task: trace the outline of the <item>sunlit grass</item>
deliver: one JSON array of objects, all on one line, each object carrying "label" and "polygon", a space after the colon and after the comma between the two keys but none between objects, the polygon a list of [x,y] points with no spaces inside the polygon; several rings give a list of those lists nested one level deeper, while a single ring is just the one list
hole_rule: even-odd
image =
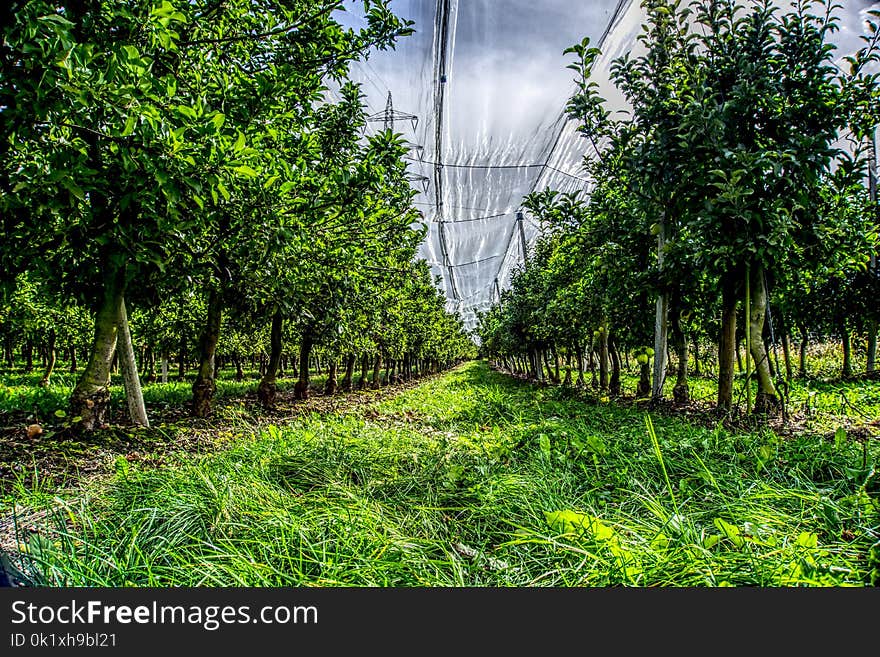
[{"label": "sunlit grass", "polygon": [[[0,377],[0,412],[10,412],[23,411],[34,415],[36,419],[51,420],[55,411],[66,408],[68,399],[77,379],[77,375],[67,372],[53,373],[50,384],[44,387],[38,386],[41,376],[37,373],[8,375]],[[180,406],[190,402],[192,395],[192,384],[196,374],[190,373],[182,382],[175,376],[169,376],[168,382],[143,383],[142,389],[145,403],[149,411],[151,406]],[[216,384],[216,394],[218,398],[242,396],[255,392],[259,384],[259,372],[246,372],[242,381],[235,380],[235,370],[223,370],[219,374]],[[114,409],[123,408],[125,399],[121,376],[113,375],[110,388],[111,405]],[[277,384],[280,391],[292,389],[297,379],[292,374],[278,379]],[[323,385],[327,375],[312,375],[312,387],[317,388]]]},{"label": "sunlit grass", "polygon": [[720,426],[696,427],[676,417],[652,414],[653,442],[642,411],[609,403],[586,403],[562,388],[540,388],[517,382],[476,362],[382,402],[347,414],[301,417],[282,427],[271,427],[225,451],[162,469],[135,470],[121,462],[115,479],[57,507],[57,533],[31,545],[32,565],[45,583],[57,585],[476,586],[723,586],[865,585],[872,582],[870,548],[879,539],[880,487],[872,468],[880,456],[877,440],[866,447],[845,438],[835,442],[809,435],[783,440],[764,430],[734,435]]}]

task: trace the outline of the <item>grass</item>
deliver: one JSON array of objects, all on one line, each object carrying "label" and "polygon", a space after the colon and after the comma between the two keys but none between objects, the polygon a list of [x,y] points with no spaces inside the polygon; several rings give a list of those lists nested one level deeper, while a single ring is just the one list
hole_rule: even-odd
[{"label": "grass", "polygon": [[648,414],[634,407],[584,401],[573,390],[531,386],[490,370],[484,362],[470,363],[390,399],[343,414],[303,416],[284,426],[268,426],[225,451],[175,462],[161,469],[137,467],[122,460],[113,479],[72,497],[56,496],[49,525],[25,541],[28,564],[43,584],[99,586],[861,586],[876,582],[880,566],[880,483],[874,470],[880,453],[878,440],[856,442],[843,435],[832,441],[808,434],[782,440],[767,429],[735,434],[719,426],[699,427],[672,415]]},{"label": "grass", "polygon": [[[18,373],[9,373],[0,378],[0,413],[8,413],[26,411],[37,421],[52,419],[56,410],[67,408],[69,396],[79,375],[66,372],[57,372],[53,374],[50,385],[41,388],[38,384],[42,374],[36,372],[28,374]],[[189,403],[192,397],[192,383],[196,374],[191,372],[183,382],[171,376],[168,383],[144,383],[142,389],[146,408],[162,406],[182,406]],[[255,392],[259,384],[260,376],[258,372],[247,371],[242,381],[236,381],[234,369],[220,371],[216,384],[216,398],[238,397]],[[113,375],[110,388],[112,409],[117,410],[124,408],[125,398],[121,375]],[[297,379],[290,373],[286,376],[278,379],[277,384],[280,391],[292,389]],[[312,376],[311,385],[315,389],[324,384],[327,375]]]}]

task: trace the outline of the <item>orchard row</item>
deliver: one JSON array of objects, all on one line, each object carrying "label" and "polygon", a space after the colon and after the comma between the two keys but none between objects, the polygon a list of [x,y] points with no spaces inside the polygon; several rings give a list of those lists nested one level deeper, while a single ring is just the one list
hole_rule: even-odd
[{"label": "orchard row", "polygon": [[57,349],[83,362],[68,411],[81,429],[90,430],[107,423],[110,369],[118,358],[134,420],[146,422],[134,352],[141,353],[142,367],[194,349],[198,367],[191,410],[198,416],[210,414],[218,356],[233,361],[266,351],[259,396],[266,405],[274,404],[277,373],[284,357],[299,363],[298,397],[308,395],[310,358],[319,353],[348,374],[356,366],[390,364],[392,379],[440,368],[467,356],[473,348],[457,318],[447,313],[425,263],[414,258],[425,231],[406,172],[404,141],[387,130],[367,137],[361,92],[348,78],[348,65],[412,32],[411,24],[396,17],[381,0],[363,2],[364,29],[346,29],[336,20],[341,3],[335,0],[301,2],[185,0],[99,2],[95,0],[37,1],[6,6],[0,43],[0,211],[4,237],[0,251],[3,290],[0,326],[6,357],[22,352],[26,361],[40,346],[53,362]]}]

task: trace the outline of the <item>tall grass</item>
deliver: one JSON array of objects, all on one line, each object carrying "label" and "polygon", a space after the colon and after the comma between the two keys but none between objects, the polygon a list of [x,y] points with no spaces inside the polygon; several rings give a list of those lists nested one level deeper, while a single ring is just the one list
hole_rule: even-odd
[{"label": "tall grass", "polygon": [[699,428],[673,417],[649,416],[637,409],[581,402],[559,389],[531,387],[490,371],[484,363],[472,363],[393,398],[344,415],[302,417],[285,426],[271,426],[231,449],[163,469],[136,471],[123,464],[111,483],[90,488],[85,496],[56,502],[53,522],[27,544],[31,568],[46,585],[130,586],[289,586],[728,586],[863,586],[873,580],[870,550],[880,532],[880,487],[872,469],[879,456],[876,440],[866,448],[847,439],[831,442],[807,435],[784,441],[765,431],[734,435],[721,427]]}]

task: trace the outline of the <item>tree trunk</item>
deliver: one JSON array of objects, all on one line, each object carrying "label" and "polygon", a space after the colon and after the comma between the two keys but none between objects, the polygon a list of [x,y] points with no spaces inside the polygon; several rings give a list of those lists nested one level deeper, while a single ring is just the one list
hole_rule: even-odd
[{"label": "tree trunk", "polygon": [[676,370],[676,383],[673,389],[673,399],[675,404],[688,404],[690,400],[688,381],[688,341],[687,336],[682,326],[681,317],[683,309],[678,297],[673,305],[671,331],[673,344],[677,359]]},{"label": "tree trunk", "polygon": [[56,332],[54,327],[49,329],[46,350],[47,355],[45,369],[42,377],[39,383],[40,387],[46,387],[49,385],[51,376],[53,372],[56,362]]},{"label": "tree trunk", "polygon": [[699,346],[699,340],[695,335],[692,340],[694,353],[694,375],[698,377],[702,376],[701,369],[700,357]]},{"label": "tree trunk", "polygon": [[192,386],[192,416],[197,417],[207,417],[211,414],[212,401],[216,391],[216,369],[215,364],[216,350],[220,335],[222,315],[222,299],[218,290],[213,286],[209,290],[206,319],[200,338],[200,358],[198,374]]},{"label": "tree trunk", "polygon": [[308,329],[303,331],[300,348],[298,380],[294,388],[294,398],[298,400],[305,400],[309,398],[310,386],[310,358],[313,345],[313,340]]},{"label": "tree trunk", "polygon": [[345,372],[339,386],[343,392],[351,392],[352,388],[354,368],[356,359],[355,354],[350,354],[346,357]]},{"label": "tree trunk", "polygon": [[799,350],[799,378],[804,379],[807,375],[807,351],[809,338],[805,327],[801,326],[799,328],[801,335],[801,340]]},{"label": "tree trunk", "polygon": [[649,396],[652,392],[651,379],[651,373],[652,369],[650,359],[647,359],[644,363],[640,363],[639,375],[640,375],[636,393],[636,398],[644,398]]},{"label": "tree trunk", "polygon": [[853,370],[852,365],[851,342],[851,338],[849,330],[844,319],[840,322],[840,326],[843,354],[843,360],[841,372],[841,378],[851,378]]},{"label": "tree trunk", "polygon": [[793,378],[793,370],[791,358],[791,338],[786,323],[783,322],[780,327],[782,334],[781,338],[786,376],[786,380],[790,382]]},{"label": "tree trunk", "polygon": [[70,360],[70,373],[76,373],[78,368],[76,348],[74,345],[69,348]]},{"label": "tree trunk", "polygon": [[878,336],[878,321],[870,321],[868,326],[866,372],[870,374],[876,371],[877,336]]},{"label": "tree trunk", "polygon": [[33,342],[29,339],[25,342],[24,353],[25,366],[24,373],[30,373],[34,370],[33,359]]},{"label": "tree trunk", "polygon": [[283,344],[282,338],[283,318],[279,309],[272,316],[270,332],[270,355],[265,368],[265,372],[259,384],[257,392],[258,399],[264,408],[272,408],[275,404],[277,393],[277,374],[280,363]]},{"label": "tree trunk", "polygon": [[149,423],[138,373],[128,321],[124,298],[120,305],[119,326],[116,347],[117,356],[123,380],[130,420],[135,424],[149,428]]},{"label": "tree trunk", "polygon": [[186,373],[187,343],[186,336],[182,334],[181,338],[178,362],[178,381],[184,381]]},{"label": "tree trunk", "polygon": [[577,363],[578,376],[575,382],[575,387],[583,389],[586,385],[584,374],[584,358],[583,349],[580,343],[575,344],[575,352]]},{"label": "tree trunk", "polygon": [[241,357],[238,351],[234,351],[231,356],[232,361],[236,370],[235,379],[240,382],[244,380],[244,374],[243,370]]},{"label": "tree trunk", "polygon": [[328,363],[328,374],[324,389],[324,394],[328,396],[335,394],[338,388],[337,371],[337,367],[338,367],[336,359],[330,359]]},{"label": "tree trunk", "polygon": [[762,266],[754,266],[751,270],[751,303],[749,327],[750,350],[754,361],[755,372],[758,380],[758,390],[755,400],[755,414],[776,414],[781,408],[780,401],[770,372],[769,356],[764,344],[763,335],[764,325],[767,312],[768,293],[765,283]]},{"label": "tree trunk", "polygon": [[737,305],[737,286],[733,274],[727,274],[722,279],[722,313],[718,349],[718,361],[719,365],[717,406],[719,410],[730,411],[733,405],[733,394],[734,364],[737,357],[736,351]]},{"label": "tree trunk", "polygon": [[361,356],[360,370],[361,368],[360,378],[358,384],[358,390],[365,390],[367,386],[369,366],[369,356],[365,354]]},{"label": "tree trunk", "polygon": [[565,376],[563,380],[563,386],[572,386],[572,350],[570,346],[566,348],[566,355]]},{"label": "tree trunk", "polygon": [[146,357],[148,369],[148,373],[146,379],[148,383],[154,383],[157,379],[155,364],[156,364],[155,353],[152,347],[148,347],[146,351]]},{"label": "tree trunk", "polygon": [[376,354],[374,359],[371,386],[374,389],[378,389],[381,384],[380,377],[382,364],[383,360],[382,357],[381,352]]},{"label": "tree trunk", "polygon": [[621,359],[614,339],[609,339],[609,352],[611,364],[611,373],[609,385],[609,394],[614,397],[620,396],[621,392],[621,384],[620,380],[621,368]]},{"label": "tree trunk", "polygon": [[109,391],[111,363],[115,352],[125,283],[125,266],[121,258],[112,258],[105,269],[103,299],[95,317],[95,326],[89,359],[71,395],[69,402],[69,415],[73,418],[81,418],[73,425],[81,431],[91,431],[106,426],[109,416],[110,391]]},{"label": "tree trunk", "polygon": [[598,344],[599,342],[599,384],[600,392],[604,393],[608,392],[609,382],[609,346],[608,325],[607,318],[603,318],[599,331]]},{"label": "tree trunk", "polygon": [[589,351],[589,369],[591,377],[590,387],[595,390],[598,386],[598,382],[596,374],[596,364],[595,351],[592,342]]},{"label": "tree trunk", "polygon": [[162,353],[161,360],[160,381],[164,384],[168,383],[169,361],[167,352],[163,351]]},{"label": "tree trunk", "polygon": [[[662,289],[658,294],[655,306],[654,353],[654,373],[653,384],[651,393],[652,401],[658,401],[663,398],[663,390],[666,374],[666,363],[668,328],[668,310],[669,300],[668,293]],[[664,262],[664,251],[666,239],[666,229],[665,212],[661,212],[657,241],[657,254],[658,270],[662,273]]]},{"label": "tree trunk", "polygon": [[545,349],[540,351],[542,367],[541,372],[541,378],[546,381],[549,378],[552,383],[553,381],[553,369],[550,360],[549,350]]}]

